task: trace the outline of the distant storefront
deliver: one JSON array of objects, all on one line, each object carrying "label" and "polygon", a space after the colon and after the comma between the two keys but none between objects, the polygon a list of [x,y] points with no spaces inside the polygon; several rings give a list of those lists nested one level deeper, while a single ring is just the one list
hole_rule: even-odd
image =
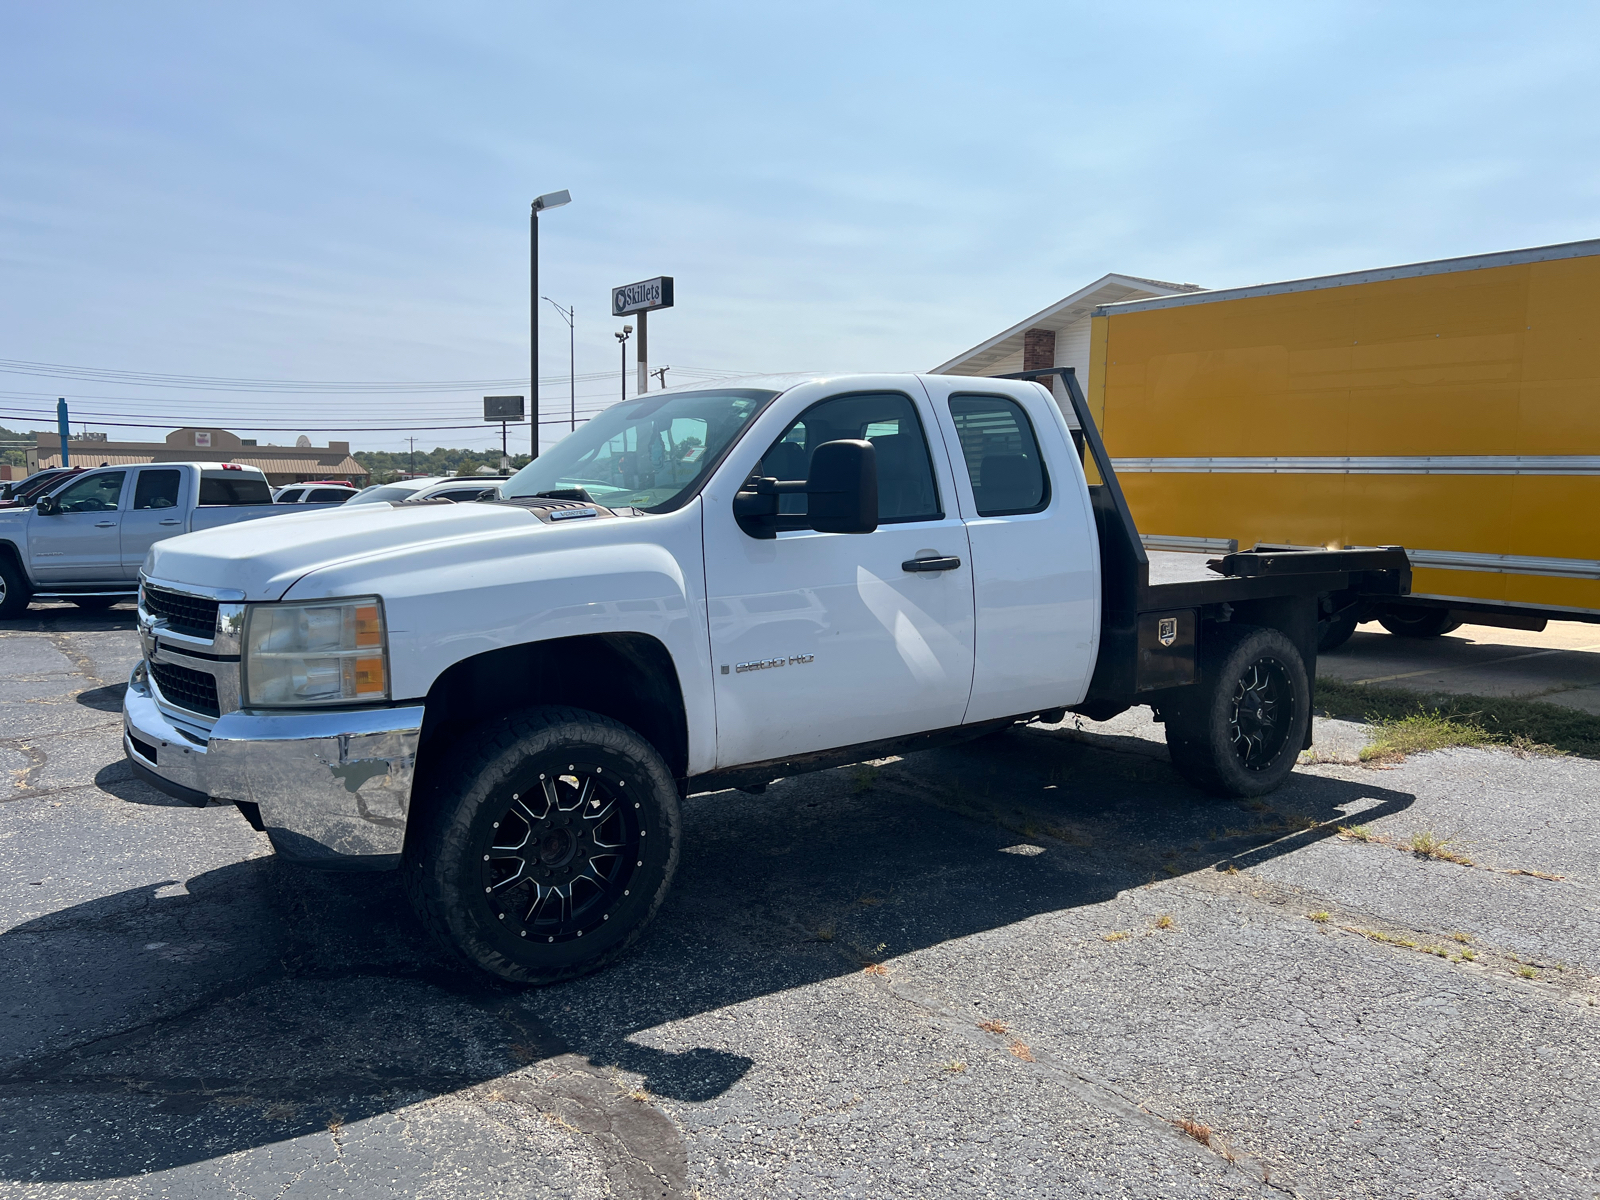
[{"label": "distant storefront", "polygon": [[[296,446],[261,445],[219,428],[187,427],[170,434],[163,443],[112,442],[99,437],[68,439],[69,465],[89,467],[170,462],[232,462],[260,469],[274,486],[312,480],[339,479],[361,486],[368,481],[368,472],[350,456],[349,442],[331,442],[325,447],[312,446],[304,436]],[[57,433],[37,432],[35,447],[27,451],[28,473],[61,465],[60,439]]]}]

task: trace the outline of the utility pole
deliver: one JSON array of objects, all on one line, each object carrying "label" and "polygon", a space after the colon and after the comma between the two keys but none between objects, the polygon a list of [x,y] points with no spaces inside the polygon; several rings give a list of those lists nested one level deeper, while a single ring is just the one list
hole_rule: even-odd
[{"label": "utility pole", "polygon": [[575,309],[571,307],[565,310],[547,295],[545,299],[552,304],[569,326],[569,390],[570,416],[569,431],[575,431],[575,330],[574,319]]},{"label": "utility pole", "polygon": [[659,388],[663,390],[666,388],[665,377],[668,370],[670,370],[670,366],[665,365],[650,372],[658,378]]},{"label": "utility pole", "polygon": [[68,405],[64,398],[58,398],[57,410],[58,426],[58,435],[60,443],[61,465],[64,469],[69,466],[69,450],[70,428]]},{"label": "utility pole", "polygon": [[410,446],[410,467],[409,474],[415,477],[415,437],[413,436],[408,439]]}]

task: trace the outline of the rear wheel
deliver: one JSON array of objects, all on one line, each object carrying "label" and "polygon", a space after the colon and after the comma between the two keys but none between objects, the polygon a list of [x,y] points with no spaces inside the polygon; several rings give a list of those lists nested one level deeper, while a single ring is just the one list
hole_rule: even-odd
[{"label": "rear wheel", "polygon": [[0,619],[19,617],[27,610],[31,594],[25,576],[8,554],[0,553]]},{"label": "rear wheel", "polygon": [[1165,710],[1167,738],[1173,764],[1191,783],[1213,794],[1236,797],[1258,796],[1272,791],[1282,784],[1296,764],[1310,718],[1310,685],[1305,663],[1295,646],[1281,631],[1251,626],[1221,627],[1201,649],[1201,681],[1193,696]]},{"label": "rear wheel", "polygon": [[1460,626],[1461,621],[1452,619],[1450,610],[1442,608],[1420,607],[1390,608],[1379,617],[1379,621],[1385,629],[1393,635],[1412,638],[1432,638],[1448,633]]},{"label": "rear wheel", "polygon": [[1319,620],[1317,627],[1318,640],[1317,645],[1318,651],[1325,653],[1335,650],[1344,645],[1354,633],[1357,623],[1356,615],[1352,612],[1345,615]]},{"label": "rear wheel", "polygon": [[653,747],[629,727],[588,711],[549,707],[523,712],[482,732],[446,770],[450,780],[408,847],[404,879],[418,914],[443,947],[468,966],[514,983],[549,984],[594,971],[623,953],[636,940],[665,897],[677,864],[680,829],[677,788],[669,770]]}]

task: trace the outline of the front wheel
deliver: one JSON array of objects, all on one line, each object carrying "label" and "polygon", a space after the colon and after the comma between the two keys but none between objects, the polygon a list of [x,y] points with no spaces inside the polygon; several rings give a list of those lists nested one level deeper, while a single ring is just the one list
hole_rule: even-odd
[{"label": "front wheel", "polygon": [[404,871],[407,889],[423,923],[446,950],[469,967],[517,983],[550,984],[589,973],[616,958],[635,942],[666,896],[679,857],[680,821],[676,784],[657,751],[636,732],[609,718],[580,710],[546,707],[519,713],[481,732],[446,769],[449,781],[429,807],[408,847]]},{"label": "front wheel", "polygon": [[1296,764],[1310,718],[1310,683],[1304,660],[1292,641],[1278,630],[1249,626],[1224,626],[1213,633],[1201,650],[1201,682],[1186,699],[1165,708],[1167,740],[1173,764],[1191,783],[1212,794],[1235,797],[1259,796],[1279,788]]},{"label": "front wheel", "polygon": [[0,619],[18,617],[26,612],[31,597],[25,575],[8,554],[0,553]]}]

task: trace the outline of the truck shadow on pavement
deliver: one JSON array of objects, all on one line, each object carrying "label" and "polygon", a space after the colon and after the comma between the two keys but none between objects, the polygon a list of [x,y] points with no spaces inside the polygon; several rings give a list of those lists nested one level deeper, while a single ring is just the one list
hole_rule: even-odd
[{"label": "truck shadow on pavement", "polygon": [[24,632],[67,633],[125,630],[131,631],[136,628],[136,604],[131,598],[110,608],[98,611],[87,610],[67,602],[52,603],[36,602],[23,614],[0,622],[0,630]]},{"label": "truck shadow on pavement", "polygon": [[[1026,729],[902,761],[848,768],[776,783],[760,796],[731,791],[690,798],[676,888],[641,944],[608,971],[559,987],[525,991],[456,975],[427,945],[393,875],[325,875],[291,866],[263,852],[186,881],[131,888],[51,912],[0,935],[0,1122],[0,1179],[35,1183],[132,1177],[311,1135],[453,1093],[481,1091],[528,1064],[575,1064],[593,1080],[613,1066],[642,1075],[654,1096],[702,1102],[727,1092],[757,1060],[709,1045],[663,1050],[637,1039],[669,1023],[860,973],[865,966],[1040,916],[1099,903],[1149,881],[1281,857],[1333,832],[1328,823],[1360,810],[1364,820],[1405,810],[1414,798],[1360,782],[1302,773],[1266,803],[1212,802],[1187,787],[1159,757],[1114,752],[1053,730]],[[520,1095],[557,1095],[571,1069],[519,1075]]]}]

